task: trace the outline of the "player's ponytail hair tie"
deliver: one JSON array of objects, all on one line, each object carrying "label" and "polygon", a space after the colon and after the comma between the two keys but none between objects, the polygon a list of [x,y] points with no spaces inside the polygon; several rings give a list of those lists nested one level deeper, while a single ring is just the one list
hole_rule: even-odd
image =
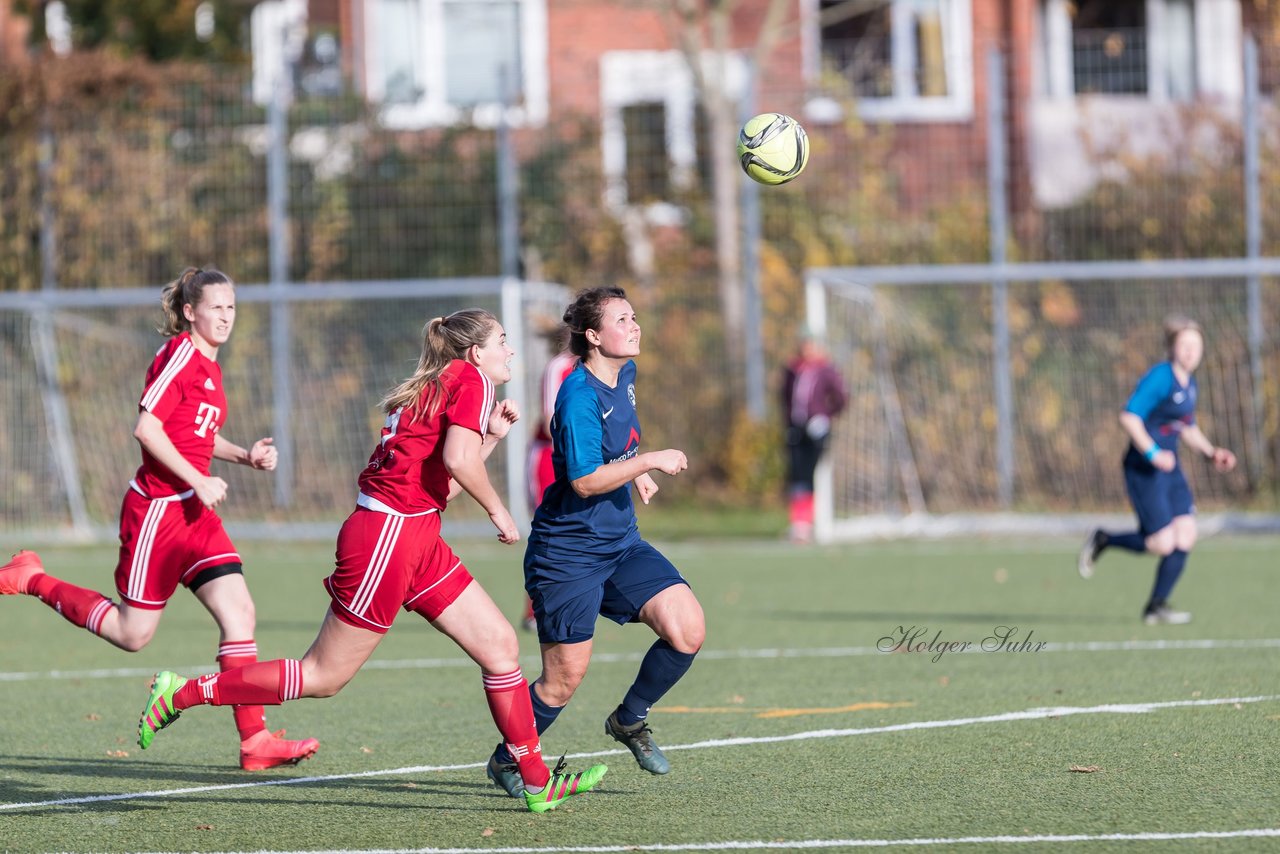
[{"label": "player's ponytail hair tie", "polygon": [[380,406],[387,415],[403,408],[410,408],[411,420],[421,415],[420,404],[425,403],[428,417],[436,411],[442,392],[440,376],[453,360],[464,358],[469,347],[483,344],[498,321],[495,315],[483,309],[474,308],[460,310],[449,315],[432,318],[423,328],[422,352],[415,373],[386,394]]}]

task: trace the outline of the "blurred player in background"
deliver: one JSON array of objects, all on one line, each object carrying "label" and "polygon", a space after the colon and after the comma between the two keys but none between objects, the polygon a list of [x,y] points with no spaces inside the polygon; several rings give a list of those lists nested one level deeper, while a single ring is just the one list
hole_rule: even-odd
[{"label": "blurred player in background", "polygon": [[484,462],[520,416],[513,401],[496,402],[495,387],[509,381],[512,351],[500,322],[486,310],[468,309],[429,321],[417,370],[381,401],[386,418],[379,442],[360,477],[357,505],[337,536],[337,569],[324,581],[332,600],[315,641],[301,660],[279,659],[189,681],[171,672],[158,673],[139,725],[139,745],[146,750],[158,731],[177,719],[181,710],[197,705],[276,704],[302,697],[328,697],[337,694],[367,662],[401,609],[417,613],[452,640],[480,666],[484,691],[494,720],[514,760],[529,810],[542,813],[595,785],[608,769],[602,764],[572,775],[549,771],[543,760],[526,681],[519,666],[516,633],[486,592],[440,536],[441,516],[450,499],[465,490],[487,511],[502,543],[517,543],[520,531],[489,479]]},{"label": "blurred player in background", "polygon": [[[640,353],[641,328],[622,288],[604,287],[581,291],[563,315],[570,332],[570,351],[580,360],[560,388],[551,425],[555,478],[534,516],[525,557],[526,588],[533,599],[544,669],[529,691],[539,733],[545,732],[574,694],[588,670],[596,619],[602,615],[620,624],[643,621],[659,636],[645,655],[633,685],[603,723],[606,734],[628,747],[641,767],[652,774],[666,774],[671,766],[653,740],[646,719],[649,710],[688,670],[706,635],[702,607],[677,569],[639,535],[631,490],[633,484],[646,505],[659,489],[649,473],[655,469],[674,476],[688,467],[684,452],[674,449],[641,453],[636,401],[634,357]],[[487,776],[513,796],[520,796],[520,783],[510,751],[500,744],[488,761]]]},{"label": "blurred player in background", "polygon": [[[565,378],[577,364],[578,358],[568,351],[569,329],[564,323],[557,323],[544,333],[548,346],[550,358],[543,370],[540,385],[541,416],[536,423],[534,435],[528,450],[528,470],[526,480],[528,487],[528,505],[530,516],[534,514],[546,490],[555,479],[550,428],[557,394]],[[536,622],[531,599],[526,595],[522,626],[527,631],[536,631]]]},{"label": "blurred player in background", "polygon": [[801,335],[797,352],[785,368],[781,388],[781,402],[785,423],[785,439],[787,450],[787,480],[790,540],[799,543],[809,542],[813,536],[815,472],[828,443],[833,418],[843,411],[847,403],[847,392],[843,380],[820,341],[812,334],[806,332]]},{"label": "blurred player in background", "polygon": [[[148,368],[133,435],[142,447],[142,463],[126,491],[120,514],[120,554],[114,577],[120,605],[97,592],[67,583],[46,573],[36,552],[22,551],[0,570],[0,594],[33,594],[68,621],[131,653],[142,649],[152,640],[165,606],[180,584],[187,587],[213,616],[221,635],[216,659],[222,671],[256,662],[255,608],[245,580],[240,557],[213,509],[227,497],[228,483],[209,472],[212,457],[271,472],[277,465],[277,452],[270,437],[258,440],[247,450],[225,439],[220,431],[227,417],[227,401],[216,356],[231,334],[235,321],[235,293],[232,279],[216,269],[188,268],[162,291],[164,323],[160,331],[168,339]],[[288,740],[266,729],[262,705],[251,703],[232,710],[241,741],[240,764],[248,771],[296,763],[314,754],[320,745],[315,739]]]},{"label": "blurred player in background", "polygon": [[1122,464],[1127,490],[1139,522],[1139,530],[1119,533],[1096,529],[1085,541],[1078,558],[1078,570],[1083,578],[1091,578],[1097,558],[1110,546],[1136,553],[1150,553],[1160,556],[1153,590],[1142,613],[1146,624],[1185,624],[1192,618],[1189,612],[1173,610],[1167,601],[1184,568],[1197,537],[1194,500],[1177,455],[1179,439],[1212,462],[1218,472],[1229,472],[1236,466],[1236,457],[1229,449],[1213,446],[1196,423],[1197,384],[1194,375],[1204,353],[1203,331],[1197,323],[1179,314],[1165,319],[1164,330],[1169,359],[1155,365],[1142,377],[1119,420],[1130,442]]}]

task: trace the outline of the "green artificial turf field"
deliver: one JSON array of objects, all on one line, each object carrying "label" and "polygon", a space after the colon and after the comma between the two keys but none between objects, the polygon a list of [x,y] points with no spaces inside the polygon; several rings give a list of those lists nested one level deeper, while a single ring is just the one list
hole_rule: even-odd
[{"label": "green artificial turf field", "polygon": [[[708,615],[708,641],[690,673],[649,717],[674,769],[666,778],[647,775],[602,732],[602,721],[625,691],[652,636],[647,628],[600,622],[592,667],[577,696],[544,739],[545,752],[580,768],[596,755],[612,769],[598,789],[545,816],[532,815],[487,782],[481,765],[497,740],[475,666],[419,618],[404,613],[364,671],[338,697],[268,708],[268,725],[322,741],[320,753],[296,768],[241,773],[229,710],[190,709],[144,753],[133,741],[153,670],[212,671],[217,631],[191,595],[177,594],[151,647],[130,656],[73,628],[34,599],[0,599],[0,851],[506,850],[511,851],[857,850],[888,839],[939,850],[1276,850],[1280,842],[1280,623],[1276,617],[1280,540],[1221,537],[1199,544],[1173,600],[1196,617],[1189,626],[1147,627],[1138,620],[1155,562],[1109,552],[1088,583],[1074,573],[1074,541],[923,541],[803,548],[765,540],[670,544],[663,548],[691,581]],[[260,657],[301,657],[328,604],[320,581],[332,562],[332,543],[242,544],[258,609]],[[454,546],[507,614],[519,617],[521,548],[460,540]],[[65,547],[41,551],[51,572],[78,583],[109,591],[114,549]],[[521,632],[526,676],[538,674],[536,639]]]}]

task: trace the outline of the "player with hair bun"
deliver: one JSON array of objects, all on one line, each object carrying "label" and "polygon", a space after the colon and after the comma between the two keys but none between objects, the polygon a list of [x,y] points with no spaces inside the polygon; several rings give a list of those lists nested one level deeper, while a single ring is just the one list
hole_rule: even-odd
[{"label": "player with hair bun", "polygon": [[[179,585],[187,587],[213,616],[221,635],[216,658],[222,671],[257,662],[254,605],[244,578],[241,558],[214,510],[227,496],[228,484],[209,470],[213,457],[270,472],[277,466],[277,452],[270,437],[258,440],[248,450],[225,439],[220,431],[227,417],[227,401],[217,356],[235,324],[235,296],[233,280],[215,268],[188,268],[162,291],[164,322],[159,331],[167,338],[147,370],[133,435],[142,447],[142,463],[125,493],[120,514],[120,554],[114,577],[120,605],[97,592],[70,584],[46,573],[36,552],[22,551],[0,570],[0,594],[27,594],[37,597],[65,619],[128,652],[140,651],[152,640],[164,608]],[[240,738],[240,765],[247,771],[297,763],[314,754],[320,745],[315,739],[289,740],[267,730],[261,704],[246,704],[232,710]]]},{"label": "player with hair bun", "polygon": [[[580,291],[563,316],[570,331],[569,349],[579,360],[560,387],[550,428],[555,476],[535,514],[525,555],[525,584],[533,603],[541,649],[542,673],[528,690],[539,733],[545,732],[575,693],[589,668],[596,617],[603,616],[620,623],[643,622],[658,636],[643,659],[633,684],[604,722],[605,733],[628,748],[641,768],[653,774],[665,774],[671,769],[646,722],[648,712],[689,669],[706,636],[703,610],[688,584],[671,562],[639,536],[631,488],[646,505],[659,489],[649,472],[657,470],[673,476],[688,468],[685,454],[677,449],[641,452],[634,357],[640,352],[641,328],[622,288],[602,287]],[[486,773],[494,783],[518,798],[521,784],[510,752],[500,744],[489,759]]]}]

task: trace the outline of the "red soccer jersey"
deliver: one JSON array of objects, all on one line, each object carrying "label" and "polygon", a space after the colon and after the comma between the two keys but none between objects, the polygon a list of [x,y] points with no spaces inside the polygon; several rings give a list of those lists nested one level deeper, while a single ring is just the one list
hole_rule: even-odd
[{"label": "red soccer jersey", "polygon": [[537,440],[551,442],[551,437],[547,430],[546,425],[554,413],[556,399],[559,389],[565,378],[575,368],[579,358],[568,351],[562,351],[553,357],[544,368],[541,386],[541,398],[543,418],[539,421],[535,437]]},{"label": "red soccer jersey", "polygon": [[[189,333],[185,332],[168,340],[157,353],[147,373],[139,410],[149,412],[162,422],[167,436],[184,458],[203,474],[209,475],[216,434],[225,422],[227,405],[220,368],[217,363],[200,353]],[[181,493],[192,487],[143,449],[142,463],[135,476],[135,482],[144,495],[155,498]]]},{"label": "red soccer jersey", "polygon": [[429,383],[420,398],[416,418],[404,407],[387,416],[379,443],[359,478],[360,494],[367,499],[374,499],[380,506],[361,501],[362,505],[399,515],[417,515],[446,508],[450,477],[443,463],[444,438],[450,425],[460,425],[484,436],[495,402],[495,391],[492,381],[471,363],[455,359],[440,375],[444,401],[432,415],[427,414],[435,386]]}]

